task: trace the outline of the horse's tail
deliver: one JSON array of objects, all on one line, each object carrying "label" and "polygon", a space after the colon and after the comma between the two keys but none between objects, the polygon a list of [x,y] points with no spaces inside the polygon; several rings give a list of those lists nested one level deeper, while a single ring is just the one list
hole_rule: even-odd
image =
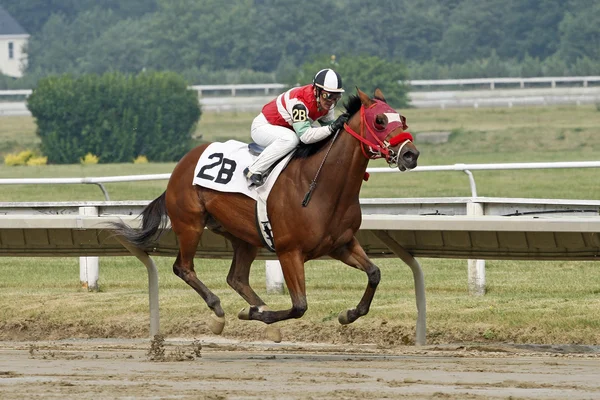
[{"label": "horse's tail", "polygon": [[164,193],[146,206],[140,215],[142,219],[142,226],[141,230],[131,228],[130,226],[122,222],[111,224],[115,234],[122,236],[129,242],[137,247],[143,248],[158,240],[166,227],[168,221],[167,216],[165,198],[167,192],[162,192]]}]

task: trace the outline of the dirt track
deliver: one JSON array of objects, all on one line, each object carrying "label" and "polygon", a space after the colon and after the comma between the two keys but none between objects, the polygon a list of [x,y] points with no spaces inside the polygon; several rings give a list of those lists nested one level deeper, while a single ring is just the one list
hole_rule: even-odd
[{"label": "dirt track", "polygon": [[[330,345],[286,343],[276,344],[261,342],[245,343],[204,337],[198,341],[184,340],[170,340],[165,344],[157,343],[151,348],[149,340],[69,340],[53,342],[0,342],[0,399],[27,399],[41,397],[48,399],[176,398],[181,399],[356,399],[360,398],[443,399],[600,399],[600,353],[595,349],[577,349],[578,353],[567,353],[555,348],[542,351],[512,347],[451,346],[401,347],[385,350],[372,345],[334,346]],[[167,361],[150,361],[151,357]]]}]

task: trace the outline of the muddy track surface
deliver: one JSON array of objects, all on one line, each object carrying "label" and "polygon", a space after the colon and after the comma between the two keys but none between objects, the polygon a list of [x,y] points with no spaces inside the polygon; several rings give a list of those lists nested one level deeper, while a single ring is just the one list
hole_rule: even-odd
[{"label": "muddy track surface", "polygon": [[381,399],[600,399],[600,351],[596,348],[568,347],[466,346],[407,346],[385,349],[372,345],[336,345],[309,343],[289,343],[245,342],[203,338],[195,340],[66,340],[51,342],[0,342],[0,399],[148,399]]}]

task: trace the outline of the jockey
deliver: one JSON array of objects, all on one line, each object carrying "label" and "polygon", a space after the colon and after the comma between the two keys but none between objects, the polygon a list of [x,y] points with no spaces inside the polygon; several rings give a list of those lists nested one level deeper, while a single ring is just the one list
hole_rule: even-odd
[{"label": "jockey", "polygon": [[[264,106],[261,113],[253,120],[251,127],[251,136],[253,141],[265,148],[252,165],[244,170],[244,175],[249,181],[251,185],[260,186],[264,181],[264,174],[275,162],[297,147],[300,142],[308,144],[320,141],[340,129],[347,120],[347,116],[342,115],[335,120],[334,109],[343,92],[341,76],[332,69],[323,69],[316,74],[312,84],[290,89],[279,96]],[[318,122],[322,126],[312,127],[314,122]]]}]

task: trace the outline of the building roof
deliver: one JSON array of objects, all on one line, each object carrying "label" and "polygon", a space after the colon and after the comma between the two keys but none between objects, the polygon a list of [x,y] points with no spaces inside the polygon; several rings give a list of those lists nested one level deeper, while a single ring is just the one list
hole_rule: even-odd
[{"label": "building roof", "polygon": [[26,35],[28,34],[25,30],[5,9],[0,6],[0,36],[5,35]]}]

